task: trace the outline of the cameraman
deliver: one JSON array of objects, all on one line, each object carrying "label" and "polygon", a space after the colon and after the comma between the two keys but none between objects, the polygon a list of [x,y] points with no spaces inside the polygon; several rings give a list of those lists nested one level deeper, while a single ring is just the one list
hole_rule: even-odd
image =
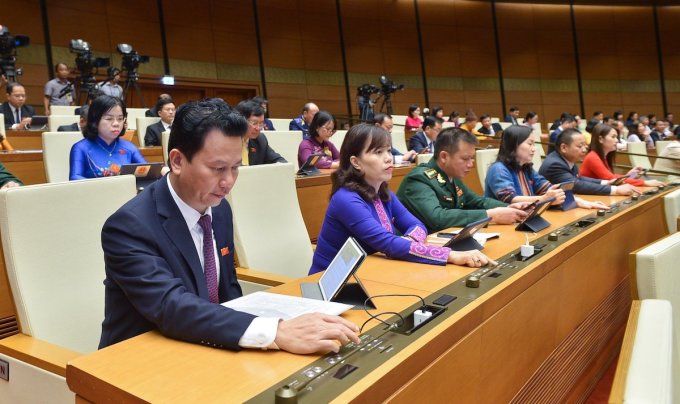
[{"label": "cameraman", "polygon": [[69,69],[65,63],[56,63],[55,68],[56,78],[53,79],[47,82],[44,88],[44,99],[45,115],[51,115],[50,105],[61,105],[66,106],[73,105],[73,93],[72,84],[68,81]]},{"label": "cameraman", "polygon": [[7,83],[6,91],[7,93],[7,101],[0,106],[0,113],[4,114],[5,125],[5,129],[23,130],[27,129],[31,122],[31,119],[35,112],[33,107],[29,105],[25,105],[26,99],[26,95],[25,88],[18,82]]},{"label": "cameraman", "polygon": [[118,98],[122,100],[123,98],[123,88],[119,85],[120,79],[120,69],[110,66],[107,70],[108,77],[107,81],[100,85],[100,90],[103,94]]}]

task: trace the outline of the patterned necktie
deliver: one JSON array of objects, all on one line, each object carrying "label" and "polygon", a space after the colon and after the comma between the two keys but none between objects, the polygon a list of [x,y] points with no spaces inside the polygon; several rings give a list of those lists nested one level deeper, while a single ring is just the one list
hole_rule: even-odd
[{"label": "patterned necktie", "polygon": [[242,148],[242,165],[244,166],[248,166],[249,164],[248,142],[248,141],[249,140],[245,140],[245,141]]},{"label": "patterned necktie", "polygon": [[210,215],[202,215],[198,222],[203,231],[203,244],[204,266],[204,273],[211,303],[219,303],[218,292],[218,285],[216,265],[213,243],[211,219]]}]

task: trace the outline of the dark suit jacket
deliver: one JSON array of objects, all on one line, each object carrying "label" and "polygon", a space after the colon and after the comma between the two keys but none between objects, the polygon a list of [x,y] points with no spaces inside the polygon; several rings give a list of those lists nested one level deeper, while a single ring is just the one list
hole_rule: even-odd
[{"label": "dark suit jacket", "polygon": [[[424,133],[425,132],[419,132],[411,137],[409,141],[409,147],[408,145],[409,150],[415,150],[418,154],[424,149],[428,147],[428,139]],[[433,153],[432,149],[428,152]]]},{"label": "dark suit jacket", "polygon": [[145,111],[145,116],[148,117],[159,117],[158,112],[155,106]]},{"label": "dark suit jacket", "polygon": [[[497,134],[503,131],[503,129],[499,123],[492,123],[492,127],[496,135]],[[490,131],[484,127],[483,126],[479,128],[478,132],[483,134],[488,135],[490,134]]]},{"label": "dark suit jacket", "polygon": [[[10,129],[15,122],[15,118],[13,114],[10,106],[8,102],[4,102],[0,107],[0,111],[4,116],[4,123],[6,129]],[[21,118],[32,117],[35,113],[34,108],[29,105],[25,105],[21,107]]]},{"label": "dark suit jacket", "polygon": [[270,147],[267,139],[263,132],[255,139],[249,139],[248,144],[248,151],[249,165],[256,165],[278,163],[286,163],[287,161]]},{"label": "dark suit jacket", "polygon": [[146,132],[144,138],[146,146],[161,146],[161,134],[165,129],[163,125],[162,121],[157,122],[157,123],[147,126]]},{"label": "dark suit jacket", "polygon": [[539,170],[540,174],[553,184],[574,181],[575,183],[573,191],[577,194],[609,195],[611,191],[611,185],[601,185],[601,180],[587,177],[582,177],[578,175],[578,168],[575,164],[570,170],[568,163],[559,153],[555,151],[547,155]]},{"label": "dark suit jacket", "polygon": [[506,115],[504,118],[504,122],[511,123],[514,125],[519,125],[519,122],[514,118],[510,115]]},{"label": "dark suit jacket", "polygon": [[74,132],[79,132],[81,131],[79,127],[77,122],[74,123],[70,125],[63,125],[58,127],[57,131]]},{"label": "dark suit jacket", "polygon": [[[105,318],[102,325],[102,333],[99,348],[105,347],[151,330],[158,330],[167,337],[222,348],[239,349],[238,341],[255,317],[210,302],[206,282],[197,251],[186,223],[169,190],[167,178],[163,177],[123,206],[106,221],[102,230],[102,245],[104,252],[106,275],[105,284]],[[242,292],[236,278],[233,260],[234,248],[231,209],[224,199],[218,206],[212,208],[214,233],[220,265],[219,288],[219,301],[224,302],[241,296]]]}]

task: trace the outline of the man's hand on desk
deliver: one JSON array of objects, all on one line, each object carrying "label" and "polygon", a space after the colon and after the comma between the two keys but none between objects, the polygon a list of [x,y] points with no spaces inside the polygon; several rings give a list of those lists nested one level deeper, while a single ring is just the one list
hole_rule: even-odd
[{"label": "man's hand on desk", "polygon": [[334,316],[316,313],[302,315],[292,319],[279,322],[275,343],[280,349],[297,354],[308,354],[320,352],[338,352],[339,348],[338,341],[343,345],[351,341],[358,344],[360,341],[358,336],[359,328],[354,324],[338,316]]},{"label": "man's hand on desk", "polygon": [[630,184],[623,184],[616,186],[615,193],[615,195],[621,195],[628,196],[634,194],[632,193],[640,194],[643,192],[638,188]]},{"label": "man's hand on desk", "polygon": [[519,222],[525,218],[528,213],[520,208],[522,206],[527,206],[530,204],[522,202],[523,203],[518,203],[512,204],[507,207],[500,207],[487,210],[486,212],[489,217],[491,217],[493,223],[498,224],[510,224],[514,223]]}]

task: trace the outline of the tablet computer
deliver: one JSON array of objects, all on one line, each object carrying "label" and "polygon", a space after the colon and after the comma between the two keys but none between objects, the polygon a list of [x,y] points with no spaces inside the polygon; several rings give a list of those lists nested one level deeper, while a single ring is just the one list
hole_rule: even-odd
[{"label": "tablet computer", "polygon": [[[368,295],[355,273],[363,262],[367,254],[359,244],[353,237],[349,237],[340,249],[320,278],[317,283],[301,283],[301,288],[302,296],[319,300],[332,301],[353,305],[357,308],[363,308]],[[356,283],[347,283],[352,276],[356,279]],[[369,308],[375,308],[369,300]]]},{"label": "tablet computer", "polygon": [[515,230],[520,231],[526,231],[537,232],[546,228],[550,226],[550,223],[540,216],[547,210],[551,203],[555,201],[555,197],[538,202],[535,207],[527,217],[524,221],[520,222],[517,226]]},{"label": "tablet computer", "polygon": [[568,182],[560,183],[559,186],[565,193],[565,199],[563,203],[558,208],[564,211],[573,209],[577,207],[577,202],[576,202],[573,190],[575,185],[575,181],[570,181]]},{"label": "tablet computer", "polygon": [[120,175],[132,175],[136,176],[137,188],[144,188],[152,183],[161,177],[161,171],[165,164],[160,162],[154,162],[152,163],[145,163],[127,164],[121,165]]},{"label": "tablet computer", "polygon": [[304,164],[300,168],[297,173],[297,175],[302,175],[307,176],[319,174],[321,172],[315,166],[319,159],[325,156],[325,154],[311,154],[307,159]]},{"label": "tablet computer", "polygon": [[31,122],[28,127],[28,130],[35,131],[42,130],[47,126],[48,122],[48,117],[46,116],[34,115],[35,116],[31,117]]},{"label": "tablet computer", "polygon": [[467,251],[476,249],[481,251],[484,247],[474,239],[473,235],[487,225],[491,220],[490,216],[468,224],[446,243],[442,246],[448,247],[455,251]]}]

